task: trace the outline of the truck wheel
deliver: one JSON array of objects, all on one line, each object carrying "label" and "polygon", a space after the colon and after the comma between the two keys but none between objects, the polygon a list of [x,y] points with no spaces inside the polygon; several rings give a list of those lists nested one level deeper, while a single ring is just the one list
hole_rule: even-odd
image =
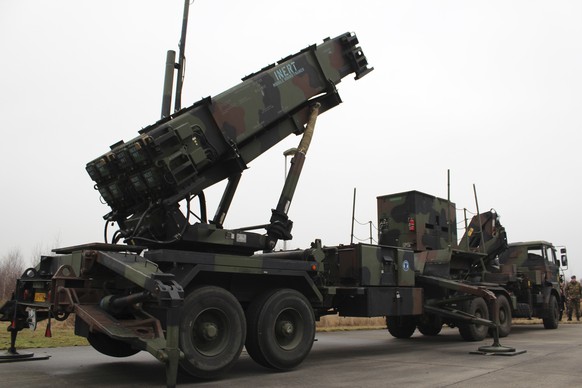
[{"label": "truck wheel", "polygon": [[130,344],[119,340],[114,339],[110,337],[105,334],[98,332],[89,332],[87,339],[89,343],[94,349],[103,354],[112,357],[122,358],[131,356],[138,353],[140,350],[133,349]]},{"label": "truck wheel", "polygon": [[[461,337],[466,341],[482,341],[487,335],[489,327],[484,325],[462,322],[458,326]],[[487,304],[483,298],[479,297],[473,299],[465,304],[464,311],[476,317],[476,318],[489,319]]]},{"label": "truck wheel", "polygon": [[257,297],[250,303],[245,312],[247,327],[247,333],[246,337],[245,348],[250,357],[258,364],[267,368],[271,368],[260,348],[259,342],[260,332],[259,334],[258,322],[261,311],[267,299],[271,296],[272,292],[267,292]]},{"label": "truck wheel", "polygon": [[410,316],[388,316],[386,319],[387,327],[389,332],[393,337],[401,339],[405,339],[410,338],[416,329],[416,321],[414,317]]},{"label": "truck wheel", "polygon": [[443,323],[441,317],[433,314],[424,314],[421,318],[417,326],[419,332],[426,336],[436,336],[441,332]]},{"label": "truck wheel", "polygon": [[211,286],[206,286],[194,290],[186,296],[180,324],[179,345],[184,354],[184,359],[179,361],[181,368],[190,375],[206,379],[214,378],[226,371],[236,362],[242,350],[245,341],[246,329],[246,323],[243,310],[237,299],[229,292],[223,288]]},{"label": "truck wheel", "polygon": [[300,364],[308,355],[313,345],[315,334],[315,318],[311,305],[305,296],[293,289],[279,289],[265,294],[254,300],[249,306],[246,313],[248,326],[246,344],[246,349],[249,355],[260,365],[277,370],[289,370]]},{"label": "truck wheel", "polygon": [[547,311],[546,316],[543,320],[543,324],[545,329],[557,329],[559,322],[560,311],[557,299],[555,295],[550,295],[549,304],[549,310]]},{"label": "truck wheel", "polygon": [[[506,337],[510,334],[512,323],[512,317],[511,308],[508,299],[503,295],[498,295],[496,305],[498,309],[499,323],[499,334],[498,332],[500,338]],[[493,328],[490,328],[490,334],[493,335]]]}]

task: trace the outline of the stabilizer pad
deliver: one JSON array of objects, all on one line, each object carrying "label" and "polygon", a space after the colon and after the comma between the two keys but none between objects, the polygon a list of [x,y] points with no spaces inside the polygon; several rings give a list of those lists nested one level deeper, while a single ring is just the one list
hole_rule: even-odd
[{"label": "stabilizer pad", "polygon": [[0,355],[0,363],[24,361],[47,360],[52,356],[46,354],[35,356],[35,353],[23,353],[6,351],[6,352]]}]

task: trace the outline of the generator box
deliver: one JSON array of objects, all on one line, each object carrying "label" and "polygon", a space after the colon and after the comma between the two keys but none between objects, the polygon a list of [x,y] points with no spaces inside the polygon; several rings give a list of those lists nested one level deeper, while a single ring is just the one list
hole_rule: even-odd
[{"label": "generator box", "polygon": [[410,191],[377,197],[378,215],[379,244],[383,245],[407,248],[417,251],[436,250],[450,247],[457,248],[456,215],[455,204],[445,199],[440,198],[417,191]]}]

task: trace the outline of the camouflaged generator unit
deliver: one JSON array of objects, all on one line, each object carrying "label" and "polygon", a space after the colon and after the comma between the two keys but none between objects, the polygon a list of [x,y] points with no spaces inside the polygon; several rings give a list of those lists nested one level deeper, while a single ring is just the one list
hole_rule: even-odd
[{"label": "camouflaged generator unit", "polygon": [[[380,244],[407,248],[414,251],[414,268],[416,272],[416,284],[425,290],[425,312],[419,317],[388,319],[389,330],[397,337],[409,337],[417,327],[423,334],[434,335],[439,333],[443,324],[458,326],[461,335],[468,340],[477,340],[486,337],[488,328],[484,326],[468,326],[452,316],[433,310],[433,305],[442,309],[459,309],[486,319],[497,315],[499,336],[504,337],[510,334],[512,317],[541,317],[546,329],[557,329],[563,308],[559,280],[560,263],[555,248],[551,243],[540,241],[508,244],[505,229],[501,224],[497,213],[493,210],[475,215],[465,227],[465,233],[457,243],[456,205],[448,200],[416,191],[410,191],[377,197],[379,233],[378,237]],[[482,291],[482,296],[458,303],[454,299],[461,295],[453,285],[476,287]],[[566,249],[562,248],[562,266],[567,266]],[[496,300],[488,306],[487,301]],[[453,280],[451,287],[446,286]]]},{"label": "camouflaged generator unit", "polygon": [[457,243],[456,213],[455,204],[440,198],[416,191],[411,191],[377,197],[378,215],[379,245],[399,246],[417,251],[434,250],[456,247]]}]

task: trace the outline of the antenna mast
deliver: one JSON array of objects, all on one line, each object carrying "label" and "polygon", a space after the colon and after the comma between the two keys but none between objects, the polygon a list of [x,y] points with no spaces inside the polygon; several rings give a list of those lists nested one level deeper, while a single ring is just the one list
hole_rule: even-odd
[{"label": "antenna mast", "polygon": [[187,26],[190,2],[190,0],[185,0],[184,4],[183,19],[179,49],[178,63],[175,62],[176,54],[174,50],[168,50],[166,60],[166,64],[164,81],[162,105],[161,114],[161,118],[170,116],[172,94],[173,84],[174,70],[177,69],[176,91],[174,100],[175,104],[174,111],[179,111],[181,108],[181,97],[184,78],[185,56],[185,48],[187,32]]}]

